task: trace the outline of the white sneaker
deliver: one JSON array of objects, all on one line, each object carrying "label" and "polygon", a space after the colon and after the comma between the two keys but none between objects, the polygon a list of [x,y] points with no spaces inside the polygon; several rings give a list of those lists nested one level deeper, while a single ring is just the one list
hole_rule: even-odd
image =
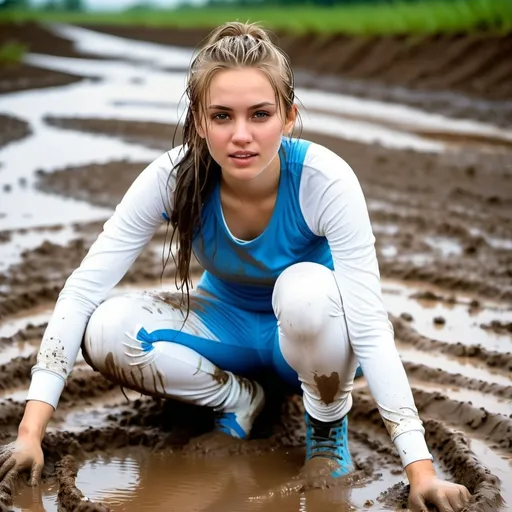
[{"label": "white sneaker", "polygon": [[236,376],[237,381],[240,383],[241,391],[240,401],[238,400],[239,407],[233,407],[228,410],[218,411],[215,423],[215,430],[223,432],[235,438],[244,439],[248,438],[255,420],[263,408],[265,403],[265,395],[262,386],[258,383],[245,378]]}]

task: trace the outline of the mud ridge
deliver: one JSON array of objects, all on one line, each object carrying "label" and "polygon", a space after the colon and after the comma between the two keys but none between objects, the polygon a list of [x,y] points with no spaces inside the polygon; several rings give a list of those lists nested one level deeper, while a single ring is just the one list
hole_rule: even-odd
[{"label": "mud ridge", "polygon": [[36,67],[26,64],[18,64],[10,67],[3,66],[1,69],[2,77],[0,80],[0,94],[26,90],[69,85],[83,80],[83,77],[73,74],[59,72]]},{"label": "mud ridge", "polygon": [[[420,414],[424,419],[425,432],[428,445],[445,467],[453,476],[456,482],[466,486],[476,499],[476,504],[470,507],[470,511],[495,511],[502,503],[499,479],[480,463],[468,446],[467,440],[464,434],[452,431],[445,423],[436,419],[428,418],[420,409]],[[374,426],[379,426],[385,431],[383,423],[377,408],[372,399],[367,394],[366,390],[354,392],[354,404],[351,414],[356,421],[366,422],[370,421]],[[408,495],[408,489],[400,485],[387,491],[380,499],[396,509],[400,502],[404,503]],[[418,401],[422,401],[421,395]],[[512,438],[509,433],[508,439]]]},{"label": "mud ridge", "polygon": [[40,338],[42,337],[47,326],[47,322],[37,325],[29,324],[23,329],[16,332],[13,336],[9,337],[0,337],[0,350],[4,345],[13,344],[25,341],[36,338]]},{"label": "mud ridge", "polygon": [[87,498],[83,494],[76,486],[75,482],[78,472],[78,465],[76,459],[69,455],[59,461],[56,466],[56,474],[59,487],[58,498],[59,506],[67,511],[80,512],[109,512],[110,509],[104,504],[92,502]]},{"label": "mud ridge", "polygon": [[[76,239],[63,246],[46,241],[37,248],[23,253],[21,262],[12,266],[4,273],[0,275],[0,284],[5,287],[6,291],[0,292],[0,319],[4,319],[9,316],[30,308],[44,304],[54,304],[67,278],[79,265],[93,241],[101,230],[86,233],[84,238]],[[162,280],[170,285],[174,284],[175,268],[171,261],[163,268],[162,254],[167,254],[168,248],[168,240],[164,247],[165,233],[165,225],[162,232],[156,235],[153,242],[142,253],[121,281],[120,285],[144,282],[154,282]],[[191,265],[191,272],[196,273],[201,270],[195,259]]]},{"label": "mud ridge", "polygon": [[413,377],[426,382],[430,381],[449,386],[454,386],[466,389],[483,392],[498,397],[508,399],[512,399],[512,386],[505,386],[476,379],[472,379],[461,375],[455,375],[440,369],[430,367],[420,364],[409,362],[404,362],[404,366],[409,377]]},{"label": "mud ridge", "polygon": [[[413,388],[413,393],[418,412],[423,419],[441,419],[454,425],[464,426],[509,452],[512,452],[512,419],[500,415],[489,413],[484,410],[475,408],[471,405],[450,399],[437,392],[430,392]],[[354,406],[352,412],[355,419],[361,421],[365,418],[375,425],[384,427],[377,407],[370,396],[369,391],[365,390],[358,390],[353,393],[354,399]],[[427,442],[431,441],[427,437]]]},{"label": "mud ridge", "polygon": [[493,351],[489,351],[480,345],[465,345],[460,342],[455,343],[449,343],[435,340],[419,334],[410,326],[403,319],[390,315],[396,336],[400,341],[413,346],[421,350],[438,352],[455,356],[473,358],[483,362],[491,368],[498,368],[506,372],[512,371],[512,354]]},{"label": "mud ridge", "polygon": [[68,404],[72,407],[76,407],[76,401],[80,400],[82,405],[87,404],[91,399],[103,396],[108,392],[119,386],[108,380],[101,374],[88,369],[74,369],[67,380],[62,394],[60,403],[64,404]]},{"label": "mud ridge", "polygon": [[[100,374],[91,370],[75,368],[67,379],[66,384],[61,396],[61,408],[68,404],[74,406],[77,399],[83,401],[82,406],[90,399],[102,396],[107,392],[117,387],[117,385],[107,379]],[[31,355],[26,357],[18,357],[11,360],[10,362],[0,366],[0,391],[11,390],[21,386],[28,386],[30,379],[32,367],[36,364],[37,352]]]},{"label": "mud ridge", "polygon": [[25,46],[27,52],[75,58],[99,59],[98,55],[77,52],[74,42],[58,35],[53,32],[50,27],[34,22],[29,21],[25,22],[0,22],[0,43],[11,42],[16,42]]},{"label": "mud ridge", "polygon": [[498,334],[512,334],[512,322],[502,322],[498,320],[494,320],[487,324],[481,324],[480,327],[485,330],[490,330]]},{"label": "mud ridge", "polygon": [[[42,304],[55,302],[62,287],[57,285],[54,285],[49,287],[42,287],[28,291],[18,292],[19,293],[13,292],[6,294],[0,293],[0,319],[2,319],[19,312]],[[0,282],[2,277],[0,274]]]},{"label": "mud ridge", "polygon": [[4,390],[11,389],[18,386],[25,385],[29,382],[31,369],[36,361],[36,353],[26,357],[17,357],[8,362],[0,366],[0,390]]},{"label": "mud ridge", "polygon": [[2,126],[2,130],[0,132],[0,149],[8,145],[9,143],[20,140],[30,135],[32,131],[28,123],[16,117],[4,114],[0,114],[0,126]]},{"label": "mud ridge", "polygon": [[476,276],[472,279],[461,275],[457,275],[458,271],[456,269],[442,268],[433,263],[420,267],[413,264],[396,261],[389,261],[383,260],[380,266],[382,274],[389,278],[397,279],[414,282],[428,282],[433,285],[463,292],[479,294],[484,297],[506,302],[512,300],[512,289],[503,289],[502,285],[489,283],[481,280],[481,278]]},{"label": "mud ridge", "polygon": [[468,403],[459,402],[446,397],[440,393],[436,392],[429,392],[419,389],[412,388],[416,405],[421,415],[427,418],[432,418],[444,421],[460,427],[465,426],[504,449],[508,452],[512,454],[512,419],[496,414],[490,413],[482,409],[477,409]]},{"label": "mud ridge", "polygon": [[7,400],[0,401],[0,426],[3,428],[10,428],[15,429],[19,424],[22,418],[25,406],[23,403],[14,401],[10,399],[5,399]]},{"label": "mud ridge", "polygon": [[503,505],[503,499],[500,492],[500,480],[494,475],[482,464],[478,460],[472,452],[464,435],[458,432],[453,432],[441,421],[430,419],[424,422],[426,434],[430,440],[433,449],[440,453],[443,463],[454,477],[456,481],[466,486],[472,493],[476,502],[467,508],[468,512],[493,512]]},{"label": "mud ridge", "polygon": [[[98,59],[99,56],[83,54],[76,51],[73,42],[53,34],[51,30],[46,28],[42,25],[32,22],[19,23],[15,22],[11,23],[1,22],[0,27],[0,45],[7,42],[14,42],[24,46],[26,52],[45,54],[76,58],[89,58]],[[83,80],[83,77],[73,74],[44,69],[21,62],[9,65],[1,65],[0,70],[0,93],[7,93],[32,89],[67,85]]]},{"label": "mud ridge", "polygon": [[44,116],[43,121],[48,125],[64,129],[71,129],[91,133],[99,133],[120,138],[124,141],[143,145],[147,147],[164,151],[182,143],[181,129],[178,129],[176,125],[156,122],[130,121],[111,119],[89,118],[69,118],[53,116]]},{"label": "mud ridge", "polygon": [[[54,193],[80,200],[87,201],[95,205],[105,207],[112,207],[118,204],[135,179],[150,162],[133,162],[122,160],[101,164],[93,164],[76,167],[70,166],[57,171],[48,172],[40,171],[38,175],[38,181],[37,188],[45,192]],[[116,176],[116,191],[107,190],[103,187],[106,176],[111,174]],[[91,181],[86,189],[81,188],[81,184],[85,176]]]},{"label": "mud ridge", "polygon": [[[368,433],[368,425],[361,421],[353,421],[352,414],[350,414],[349,429],[350,438],[361,442],[368,446],[372,451],[373,453],[378,454],[378,463],[374,465],[377,467],[382,466],[383,463],[394,464],[401,468],[401,460],[386,431],[384,434],[385,441],[383,442],[377,438],[378,436],[373,432]],[[365,461],[361,461],[357,466],[361,469],[364,469],[365,465]],[[384,433],[379,430],[379,434]]]}]

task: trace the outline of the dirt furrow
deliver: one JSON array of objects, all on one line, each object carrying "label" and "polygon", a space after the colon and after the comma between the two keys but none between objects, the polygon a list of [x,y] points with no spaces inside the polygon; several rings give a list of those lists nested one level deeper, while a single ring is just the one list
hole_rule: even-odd
[{"label": "dirt furrow", "polygon": [[0,389],[2,391],[23,385],[27,385],[29,381],[31,368],[36,363],[36,353],[26,357],[18,357],[14,358],[8,363],[0,365]]},{"label": "dirt furrow", "polygon": [[[500,491],[500,481],[476,457],[471,451],[468,445],[468,439],[464,433],[456,432],[443,421],[431,418],[427,415],[424,420],[427,441],[436,458],[441,461],[446,470],[452,474],[456,481],[466,486],[473,493],[476,503],[469,508],[475,512],[483,510],[489,512],[497,510],[503,503]],[[355,392],[354,406],[350,414],[361,423],[370,422],[374,425],[384,427],[376,406],[372,399],[368,396],[366,391]],[[408,488],[402,484],[390,490],[380,498],[382,502],[394,508],[399,508],[405,504],[408,494]],[[420,415],[425,412],[420,409]],[[455,417],[455,423],[459,423]],[[512,438],[508,433],[508,439]]]},{"label": "dirt furrow", "polygon": [[439,385],[453,386],[471,390],[479,391],[485,393],[498,397],[506,399],[512,399],[512,386],[503,386],[496,383],[492,383],[476,379],[472,379],[461,375],[457,375],[435,368],[430,367],[422,364],[410,362],[405,362],[404,366],[408,375],[426,382],[432,381]]},{"label": "dirt furrow", "polygon": [[453,431],[442,421],[431,419],[424,422],[426,434],[431,441],[431,448],[444,455],[441,460],[457,481],[471,489],[474,495],[475,503],[468,508],[468,512],[493,512],[503,505],[503,499],[500,492],[501,483],[506,486],[507,482],[502,482],[481,463],[471,451],[466,438],[462,433]]},{"label": "dirt furrow", "polygon": [[26,327],[18,331],[13,335],[9,337],[0,337],[0,349],[6,345],[18,343],[27,341],[33,339],[37,338],[41,338],[47,326],[47,323],[42,323],[44,324],[36,325],[28,324]]},{"label": "dirt furrow", "polygon": [[462,403],[446,397],[440,393],[427,391],[420,389],[413,389],[416,405],[421,415],[427,418],[431,418],[446,422],[452,425],[456,425],[460,428],[465,428],[466,431],[474,431],[476,435],[480,436],[502,448],[507,452],[512,453],[512,419],[505,417],[501,415],[493,414],[481,409],[477,409],[468,403]]},{"label": "dirt furrow", "polygon": [[467,345],[460,342],[454,343],[450,343],[432,339],[422,335],[416,331],[403,319],[390,315],[396,337],[399,341],[415,347],[420,350],[429,351],[433,351],[458,357],[463,357],[475,359],[484,363],[490,368],[498,368],[505,373],[512,372],[512,354],[488,350],[480,345]]}]

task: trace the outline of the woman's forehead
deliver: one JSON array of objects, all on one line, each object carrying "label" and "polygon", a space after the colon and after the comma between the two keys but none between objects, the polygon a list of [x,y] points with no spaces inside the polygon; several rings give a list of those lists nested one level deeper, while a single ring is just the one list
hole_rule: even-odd
[{"label": "woman's forehead", "polygon": [[267,76],[263,71],[253,68],[244,68],[233,70],[222,70],[217,72],[212,78],[206,96],[207,107],[211,104],[219,104],[228,106],[227,103],[234,105],[253,105],[265,102],[275,102],[275,90]]}]

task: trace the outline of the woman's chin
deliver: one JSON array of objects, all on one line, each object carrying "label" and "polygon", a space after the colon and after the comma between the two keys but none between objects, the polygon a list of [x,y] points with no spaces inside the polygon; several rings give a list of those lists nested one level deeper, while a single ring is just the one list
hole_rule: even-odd
[{"label": "woman's chin", "polygon": [[242,169],[238,168],[234,168],[230,167],[223,170],[223,173],[228,177],[235,180],[240,181],[249,181],[257,177],[261,172],[261,170],[256,168],[251,167]]}]

